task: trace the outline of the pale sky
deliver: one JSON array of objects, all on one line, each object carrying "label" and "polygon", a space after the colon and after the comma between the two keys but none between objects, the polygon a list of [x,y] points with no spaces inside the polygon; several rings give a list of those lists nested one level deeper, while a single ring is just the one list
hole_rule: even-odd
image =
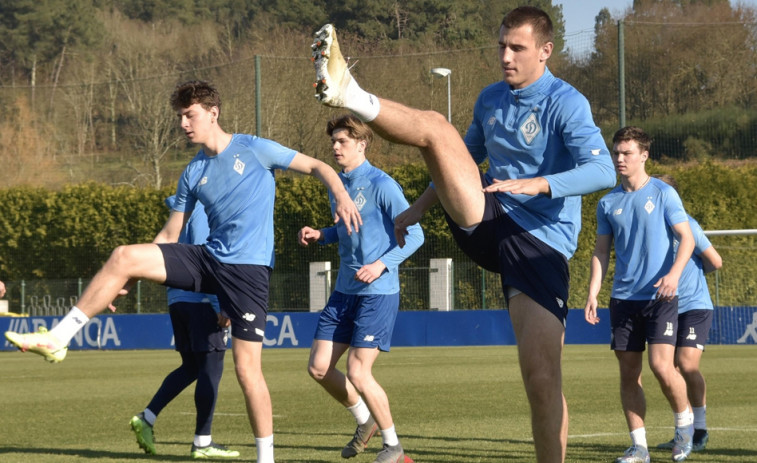
[{"label": "pale sky", "polygon": [[[566,34],[576,33],[584,30],[593,31],[596,16],[603,7],[607,7],[613,17],[614,18],[633,4],[633,0],[555,0],[553,4],[563,5],[563,14],[566,25],[565,30]],[[757,0],[731,0],[731,4],[742,4],[757,7]]]}]

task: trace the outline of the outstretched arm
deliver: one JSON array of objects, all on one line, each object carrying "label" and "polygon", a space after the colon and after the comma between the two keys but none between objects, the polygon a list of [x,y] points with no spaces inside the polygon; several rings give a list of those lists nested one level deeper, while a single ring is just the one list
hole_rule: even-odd
[{"label": "outstretched arm", "polygon": [[302,174],[311,175],[319,179],[327,187],[334,197],[336,202],[334,222],[343,221],[349,234],[353,231],[358,232],[359,228],[362,224],[362,219],[357,208],[344,187],[339,177],[333,169],[322,161],[316,159],[298,152],[292,160],[288,168]]}]

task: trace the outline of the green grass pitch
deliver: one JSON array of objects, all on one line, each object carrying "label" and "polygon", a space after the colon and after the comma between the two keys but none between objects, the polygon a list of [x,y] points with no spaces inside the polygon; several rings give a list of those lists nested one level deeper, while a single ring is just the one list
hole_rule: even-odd
[{"label": "green grass pitch", "polygon": [[[0,461],[5,463],[191,461],[189,454],[194,428],[193,386],[162,411],[155,426],[158,456],[147,456],[138,448],[128,424],[130,417],[143,409],[167,373],[178,365],[178,354],[167,351],[72,351],[63,363],[51,366],[35,355],[15,352],[0,353],[0,424]],[[380,356],[373,372],[388,394],[398,432],[407,454],[417,462],[534,462],[529,413],[519,373],[515,346],[398,348]],[[306,373],[307,349],[268,349],[264,351],[264,369],[273,400],[276,455],[277,462],[338,462],[341,447],[350,439],[354,428],[353,418],[324,392]],[[612,462],[630,443],[619,401],[617,363],[607,345],[567,345],[564,354],[564,389],[570,413],[567,462]],[[757,462],[757,345],[745,346],[708,346],[701,366],[708,382],[708,422],[711,437],[707,450],[692,455],[688,461],[699,463]],[[229,352],[213,427],[213,439],[241,452],[243,461],[256,461],[255,447]],[[646,364],[643,376],[648,405],[646,425],[650,447],[672,438],[673,416]],[[368,451],[349,462],[371,463],[380,444],[380,436],[370,443]],[[652,461],[670,461],[670,452],[651,448]]]}]

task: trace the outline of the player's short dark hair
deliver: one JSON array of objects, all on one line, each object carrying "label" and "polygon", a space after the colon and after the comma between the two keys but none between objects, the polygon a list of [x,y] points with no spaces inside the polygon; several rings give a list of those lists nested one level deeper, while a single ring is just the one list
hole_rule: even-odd
[{"label": "player's short dark hair", "polygon": [[647,151],[648,152],[652,144],[652,140],[648,134],[644,130],[639,127],[633,126],[627,126],[616,131],[613,137],[613,145],[616,145],[621,142],[628,141],[635,141],[639,147],[641,152]]},{"label": "player's short dark hair", "polygon": [[677,182],[673,176],[668,174],[654,174],[651,176],[659,179],[671,186],[672,186],[678,193],[679,189]]},{"label": "player's short dark hair", "polygon": [[511,29],[530,24],[538,46],[540,46],[553,41],[554,28],[551,19],[547,13],[537,7],[529,6],[521,6],[512,10],[505,15],[500,26]]},{"label": "player's short dark hair", "polygon": [[349,137],[356,140],[366,142],[366,152],[373,139],[373,133],[370,127],[354,115],[348,114],[346,115],[338,116],[331,119],[327,124],[326,133],[330,136],[332,136],[333,132],[339,129],[346,129]]},{"label": "player's short dark hair", "polygon": [[175,89],[170,98],[171,107],[176,111],[189,107],[194,104],[200,104],[204,109],[209,110],[213,107],[218,107],[220,114],[221,102],[220,93],[212,84],[206,81],[194,80],[178,84]]}]

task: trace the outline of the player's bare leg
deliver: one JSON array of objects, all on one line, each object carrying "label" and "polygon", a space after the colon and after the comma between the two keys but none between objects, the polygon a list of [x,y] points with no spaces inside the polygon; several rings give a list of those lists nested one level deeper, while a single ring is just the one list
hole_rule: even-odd
[{"label": "player's bare leg", "polygon": [[561,357],[564,339],[564,327],[556,317],[525,294],[521,293],[510,299],[509,310],[517,342],[520,366],[525,388],[531,409],[532,430],[538,463],[556,463],[565,461],[568,427],[568,415],[567,406],[562,392]]},{"label": "player's bare leg", "polygon": [[[232,337],[232,346],[236,375],[243,392],[249,420],[256,442],[259,463],[268,462],[273,462],[273,429],[272,406],[269,390],[262,371],[262,342],[247,341]],[[260,448],[260,439],[270,439],[270,448]]]},{"label": "player's bare leg", "polygon": [[471,227],[481,222],[484,209],[484,197],[481,187],[478,167],[473,160],[455,127],[450,124],[444,116],[436,112],[419,110],[369,94],[360,88],[353,78],[341,53],[333,26],[327,25],[317,32],[312,48],[317,80],[315,86],[317,99],[327,106],[347,108],[368,123],[377,134],[390,141],[419,148],[428,168],[440,201],[448,214],[460,227]]}]

